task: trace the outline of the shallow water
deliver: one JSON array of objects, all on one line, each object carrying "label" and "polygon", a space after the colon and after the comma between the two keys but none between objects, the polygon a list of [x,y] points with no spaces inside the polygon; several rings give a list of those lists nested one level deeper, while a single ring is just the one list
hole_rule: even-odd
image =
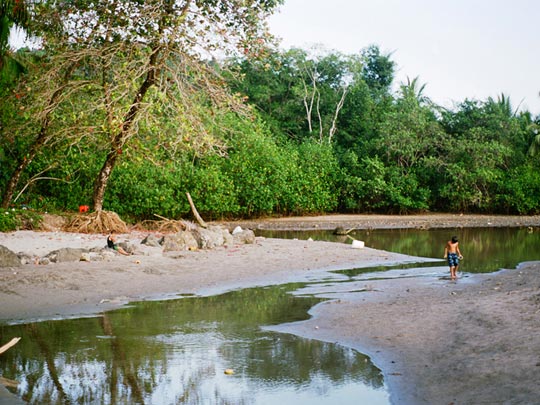
[{"label": "shallow water", "polygon": [[[94,403],[99,404],[272,404],[280,402],[284,404],[387,404],[389,397],[380,371],[361,353],[341,346],[268,331],[260,327],[307,319],[307,310],[327,296],[340,291],[354,291],[355,282],[371,278],[422,277],[440,278],[449,272],[442,258],[444,243],[454,234],[458,235],[464,259],[462,263],[462,272],[486,272],[515,267],[519,262],[538,259],[537,247],[540,242],[540,232],[529,232],[525,229],[480,228],[456,230],[384,230],[351,234],[354,238],[365,241],[366,246],[425,257],[441,257],[437,263],[340,271],[334,280],[247,289],[210,297],[186,297],[176,300],[136,303],[128,308],[109,312],[99,317],[45,322],[0,327],[0,341],[5,342],[15,336],[23,336],[18,345],[0,357],[0,373],[3,378],[19,382],[10,390],[29,403],[38,404]],[[265,236],[337,240],[330,232],[272,233]],[[233,369],[234,375],[225,374],[225,369]]]},{"label": "shallow water", "polygon": [[[94,318],[45,322],[0,327],[2,342],[12,336],[23,336],[16,350],[10,350],[0,361],[0,373],[6,378],[20,382],[16,393],[26,401],[36,404],[90,403],[103,404],[269,404],[282,403],[309,404],[326,403],[357,404],[360,397],[374,404],[386,404],[388,400],[381,373],[364,355],[341,346],[262,330],[260,325],[272,325],[306,319],[308,309],[322,300],[311,297],[297,298],[289,293],[303,285],[292,284],[278,287],[246,289],[206,298],[195,297],[159,302],[144,302]],[[226,369],[233,369],[234,375],[225,374]]]},{"label": "shallow water", "polygon": [[447,263],[442,259],[446,242],[454,235],[458,237],[461,251],[464,257],[460,264],[460,268],[463,272],[472,273],[482,273],[491,272],[504,268],[514,268],[520,263],[525,261],[540,260],[540,232],[538,228],[531,230],[527,228],[499,228],[487,227],[485,228],[438,229],[423,230],[413,229],[388,229],[367,231],[367,230],[349,232],[350,237],[339,235],[333,235],[332,231],[258,231],[259,236],[273,237],[322,240],[350,243],[355,239],[364,241],[367,247],[422,257],[441,258],[442,265]]}]

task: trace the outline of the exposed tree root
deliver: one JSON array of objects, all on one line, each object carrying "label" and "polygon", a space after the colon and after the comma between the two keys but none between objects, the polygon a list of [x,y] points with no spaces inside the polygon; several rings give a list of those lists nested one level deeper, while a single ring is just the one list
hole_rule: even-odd
[{"label": "exposed tree root", "polygon": [[120,233],[127,233],[129,230],[127,225],[120,218],[116,213],[108,211],[97,211],[90,214],[78,215],[72,218],[64,228],[64,231],[82,233],[107,233],[111,232]]}]

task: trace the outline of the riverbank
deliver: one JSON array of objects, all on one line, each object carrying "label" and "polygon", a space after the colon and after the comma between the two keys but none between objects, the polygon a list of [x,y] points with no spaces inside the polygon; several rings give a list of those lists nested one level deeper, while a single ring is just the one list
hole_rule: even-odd
[{"label": "riverbank", "polygon": [[536,404],[540,395],[540,272],[540,263],[527,263],[514,270],[507,270],[492,274],[477,274],[456,282],[445,280],[424,281],[417,278],[404,278],[397,280],[369,281],[369,291],[359,294],[332,294],[333,299],[314,308],[308,321],[272,328],[277,331],[330,342],[337,342],[369,355],[375,365],[382,370],[394,404]]},{"label": "riverbank", "polygon": [[[0,322],[15,322],[94,314],[121,306],[131,301],[173,297],[183,294],[211,295],[235,289],[305,280],[325,271],[424,260],[404,255],[367,248],[353,249],[351,245],[327,242],[257,238],[254,244],[242,244],[212,249],[162,253],[162,247],[141,246],[140,242],[148,234],[143,231],[117,235],[117,240],[137,247],[138,252],[132,256],[117,255],[107,261],[86,261],[55,263],[44,265],[31,264],[12,268],[0,268]],[[22,251],[30,256],[41,256],[61,248],[102,248],[105,244],[106,236],[59,232],[19,231],[0,235],[0,244],[17,253]]]},{"label": "riverbank", "polygon": [[[540,377],[540,265],[531,262],[519,268],[486,275],[475,275],[456,281],[411,278],[371,281],[362,294],[344,294],[314,308],[310,321],[279,327],[282,331],[342,344],[366,353],[383,372],[394,404],[512,404],[537,403],[540,393],[537,382]],[[129,301],[194,293],[208,295],[232,289],[305,280],[329,270],[362,267],[419,260],[413,257],[370,249],[353,249],[350,245],[315,241],[300,241],[257,238],[256,244],[231,246],[210,251],[188,251],[166,257],[158,250],[149,249],[136,256],[118,256],[110,261],[63,263],[44,266],[26,265],[21,268],[0,269],[0,322],[22,321],[94,314],[123,305]],[[258,222],[253,229],[287,229],[284,224],[300,229],[333,229],[338,226],[348,229],[461,227],[466,226],[540,226],[539,217],[431,216],[408,217],[380,216],[345,216],[290,218]],[[92,247],[104,245],[104,236],[46,232],[24,231],[0,235],[0,244],[16,252],[23,251],[45,254],[60,247]],[[137,243],[146,235],[140,231],[118,236],[120,240]]]},{"label": "riverbank", "polygon": [[266,230],[332,230],[341,227],[347,230],[352,229],[366,230],[375,229],[402,229],[406,228],[425,229],[449,228],[484,227],[540,227],[540,216],[512,216],[490,215],[472,215],[437,213],[419,215],[381,215],[375,214],[347,215],[343,214],[318,216],[270,218],[255,220],[246,220],[230,222],[220,221],[219,223],[225,226],[232,227],[239,225],[244,228]]}]

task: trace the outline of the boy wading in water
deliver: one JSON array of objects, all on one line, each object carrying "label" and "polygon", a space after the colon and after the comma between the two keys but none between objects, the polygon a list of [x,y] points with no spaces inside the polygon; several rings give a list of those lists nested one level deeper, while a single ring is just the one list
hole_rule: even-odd
[{"label": "boy wading in water", "polygon": [[458,238],[454,235],[451,240],[447,242],[444,252],[444,258],[447,258],[450,269],[451,280],[457,279],[457,273],[459,266],[459,260],[463,259],[459,247]]}]

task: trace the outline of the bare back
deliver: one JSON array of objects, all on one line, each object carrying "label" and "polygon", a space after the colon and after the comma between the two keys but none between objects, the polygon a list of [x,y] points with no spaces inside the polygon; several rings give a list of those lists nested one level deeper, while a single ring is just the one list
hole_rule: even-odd
[{"label": "bare back", "polygon": [[447,253],[459,253],[459,242],[451,243],[453,242],[449,241],[447,243]]}]

